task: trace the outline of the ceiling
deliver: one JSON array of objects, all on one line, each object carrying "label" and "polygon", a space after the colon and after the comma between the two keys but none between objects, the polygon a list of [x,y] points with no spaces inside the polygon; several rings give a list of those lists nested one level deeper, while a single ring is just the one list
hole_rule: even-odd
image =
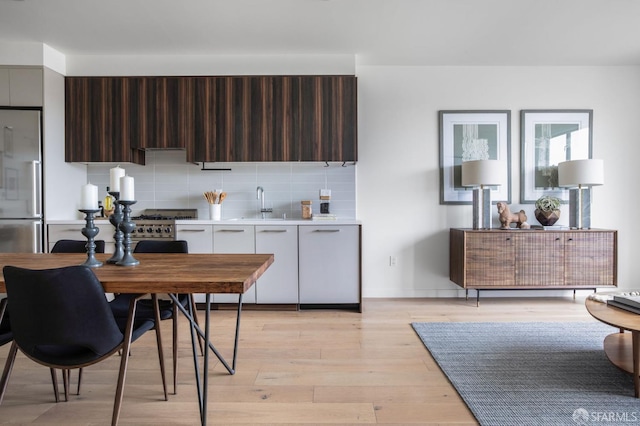
[{"label": "ceiling", "polygon": [[0,42],[43,42],[67,56],[82,55],[227,55],[344,54],[355,55],[357,64],[410,65],[640,65],[640,1],[633,0],[0,0]]}]

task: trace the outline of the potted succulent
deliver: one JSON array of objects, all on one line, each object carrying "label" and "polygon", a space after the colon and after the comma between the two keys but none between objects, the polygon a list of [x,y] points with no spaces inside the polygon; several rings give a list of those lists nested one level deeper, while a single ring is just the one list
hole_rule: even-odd
[{"label": "potted succulent", "polygon": [[541,196],[535,203],[536,210],[535,208],[534,214],[539,223],[544,226],[553,226],[560,217],[560,209],[561,201],[559,198],[551,196]]}]

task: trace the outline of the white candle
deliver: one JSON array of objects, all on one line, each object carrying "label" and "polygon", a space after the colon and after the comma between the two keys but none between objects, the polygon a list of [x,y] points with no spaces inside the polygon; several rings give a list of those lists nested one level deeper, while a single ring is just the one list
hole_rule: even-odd
[{"label": "white candle", "polygon": [[81,194],[80,209],[85,210],[98,210],[98,187],[89,183],[83,186],[82,185]]},{"label": "white candle", "polygon": [[125,176],[125,170],[118,166],[110,169],[110,186],[109,191],[114,192],[119,192],[120,190],[120,178],[124,176]]},{"label": "white candle", "polygon": [[134,178],[130,176],[126,175],[120,178],[120,200],[127,201],[135,201],[134,188]]}]

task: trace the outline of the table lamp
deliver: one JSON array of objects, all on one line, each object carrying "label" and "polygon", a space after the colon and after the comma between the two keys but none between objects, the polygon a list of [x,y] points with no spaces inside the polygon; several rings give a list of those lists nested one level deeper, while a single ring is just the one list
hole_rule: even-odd
[{"label": "table lamp", "polygon": [[491,229],[491,200],[490,193],[491,189],[487,186],[497,186],[502,185],[504,181],[506,167],[504,162],[499,160],[475,160],[462,162],[462,186],[474,187],[473,192],[473,229]]},{"label": "table lamp", "polygon": [[[590,187],[604,184],[604,179],[603,160],[597,159],[584,159],[562,162],[558,164],[558,178],[559,186],[571,188],[570,193],[569,205],[570,211],[570,227],[579,229],[590,228],[590,214],[591,194]],[[587,187],[587,192],[583,191]]]}]

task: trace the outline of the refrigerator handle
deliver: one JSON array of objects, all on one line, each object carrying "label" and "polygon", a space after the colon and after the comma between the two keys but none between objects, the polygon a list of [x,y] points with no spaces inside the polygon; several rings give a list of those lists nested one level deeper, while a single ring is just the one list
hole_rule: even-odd
[{"label": "refrigerator handle", "polygon": [[43,240],[42,236],[43,230],[43,226],[41,222],[34,222],[34,229],[32,234],[33,236],[33,253],[44,253],[43,246]]},{"label": "refrigerator handle", "polygon": [[33,160],[31,165],[32,171],[32,216],[37,217],[42,217],[41,195],[42,197],[42,182],[40,178],[41,174],[41,162],[37,160]]}]

